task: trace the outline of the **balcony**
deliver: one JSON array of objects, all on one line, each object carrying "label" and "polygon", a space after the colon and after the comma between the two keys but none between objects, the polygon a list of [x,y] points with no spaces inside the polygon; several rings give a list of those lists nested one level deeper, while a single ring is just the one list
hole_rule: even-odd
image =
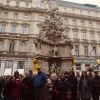
[{"label": "balcony", "polygon": [[4,32],[0,32],[0,38],[25,38],[23,39],[32,38],[38,37],[38,35],[34,34],[27,34],[15,33]]},{"label": "balcony", "polygon": [[3,57],[20,57],[24,58],[22,57],[26,58],[29,57],[33,57],[34,55],[34,53],[32,52],[12,52],[4,51],[0,51],[0,56]]},{"label": "balcony", "polygon": [[78,38],[73,38],[72,42],[75,43],[80,43],[80,39]]},{"label": "balcony", "polygon": [[90,43],[96,45],[97,44],[97,40],[90,40]]},{"label": "balcony", "polygon": [[82,43],[84,44],[88,44],[89,43],[88,39],[82,39]]},{"label": "balcony", "polygon": [[81,30],[82,33],[86,33],[87,31],[88,30],[84,28],[82,29]]}]

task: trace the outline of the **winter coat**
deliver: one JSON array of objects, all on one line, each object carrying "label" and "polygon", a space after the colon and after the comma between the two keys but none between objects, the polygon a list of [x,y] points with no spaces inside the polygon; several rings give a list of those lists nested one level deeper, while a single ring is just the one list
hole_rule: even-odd
[{"label": "winter coat", "polygon": [[12,84],[11,80],[5,80],[4,91],[3,92],[4,100],[13,100],[11,99],[12,93]]},{"label": "winter coat", "polygon": [[100,76],[95,76],[93,79],[92,85],[93,93],[94,94],[95,94],[99,95],[100,93]]},{"label": "winter coat", "polygon": [[77,78],[74,76],[70,76],[68,80],[69,80],[70,84],[70,86],[72,94],[72,100],[76,100],[77,98]]},{"label": "winter coat", "polygon": [[21,100],[29,100],[27,99],[32,100],[33,100],[34,89],[33,84],[33,78],[31,77],[26,77],[25,79],[24,77],[22,84],[23,82],[22,87],[22,97],[23,99]]},{"label": "winter coat", "polygon": [[57,79],[56,81],[55,79],[54,86],[54,91],[55,91],[54,93],[55,97],[54,95],[54,100],[64,100],[65,99],[66,85],[65,80]]},{"label": "winter coat", "polygon": [[84,78],[81,78],[80,81],[79,86],[79,90],[81,94],[81,99],[90,99],[91,97],[91,82],[88,77]]}]

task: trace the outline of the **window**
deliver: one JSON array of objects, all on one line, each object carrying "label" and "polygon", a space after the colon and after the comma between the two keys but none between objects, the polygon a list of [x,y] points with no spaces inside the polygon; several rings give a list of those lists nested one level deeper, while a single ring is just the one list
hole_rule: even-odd
[{"label": "window", "polygon": [[29,18],[28,14],[24,14],[24,20],[28,20],[28,16]]},{"label": "window", "polygon": [[83,33],[83,39],[86,39],[86,33]]},{"label": "window", "polygon": [[6,66],[4,67],[8,68],[12,68],[13,66],[13,61],[11,60],[7,60],[6,62]]},{"label": "window", "polygon": [[73,25],[76,26],[76,19],[73,20]]},{"label": "window", "polygon": [[22,34],[27,34],[27,26],[22,26]]},{"label": "window", "polygon": [[11,0],[7,0],[6,4],[9,5],[10,1]]},{"label": "window", "polygon": [[29,3],[27,1],[26,3],[26,8],[30,7],[29,6]]},{"label": "window", "polygon": [[78,37],[78,33],[76,32],[74,32],[74,38],[77,39]]},{"label": "window", "polygon": [[23,61],[18,61],[18,69],[24,69],[25,67],[25,62]]},{"label": "window", "polygon": [[69,22],[68,18],[65,18],[63,22],[63,23],[65,26],[69,24]]},{"label": "window", "polygon": [[4,45],[4,41],[2,40],[0,40],[0,51],[3,51]]},{"label": "window", "polygon": [[92,48],[95,55],[96,55],[96,46],[93,46]]},{"label": "window", "polygon": [[0,32],[5,32],[6,26],[7,25],[3,24],[1,26]]},{"label": "window", "polygon": [[92,28],[93,26],[93,25],[92,21],[89,21],[89,27]]},{"label": "window", "polygon": [[21,41],[20,44],[20,52],[27,52],[27,42],[25,41]]},{"label": "window", "polygon": [[19,2],[17,0],[16,5],[16,7],[19,7]]},{"label": "window", "polygon": [[16,13],[14,13],[14,19],[17,20],[18,18],[18,14]]},{"label": "window", "polygon": [[12,28],[12,33],[16,33],[16,25],[13,25]]},{"label": "window", "polygon": [[7,19],[8,15],[7,11],[6,13],[5,11],[4,14],[3,18],[6,19]]},{"label": "window", "polygon": [[15,42],[14,41],[10,41],[9,48],[9,52],[14,52],[14,51]]},{"label": "window", "polygon": [[75,45],[75,50],[76,56],[79,56],[79,45]]},{"label": "window", "polygon": [[94,33],[89,34],[91,35],[90,39],[93,40],[94,40]]},{"label": "window", "polygon": [[81,23],[81,27],[85,27],[85,23],[82,19]]},{"label": "window", "polygon": [[88,46],[84,46],[84,52],[85,56],[88,56]]}]

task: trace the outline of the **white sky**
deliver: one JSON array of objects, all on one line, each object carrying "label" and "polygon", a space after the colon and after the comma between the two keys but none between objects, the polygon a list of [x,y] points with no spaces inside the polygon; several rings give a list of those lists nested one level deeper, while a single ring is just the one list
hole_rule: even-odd
[{"label": "white sky", "polygon": [[100,7],[100,0],[63,0],[66,1],[75,2],[79,3],[83,3],[83,4],[87,3],[97,5]]}]

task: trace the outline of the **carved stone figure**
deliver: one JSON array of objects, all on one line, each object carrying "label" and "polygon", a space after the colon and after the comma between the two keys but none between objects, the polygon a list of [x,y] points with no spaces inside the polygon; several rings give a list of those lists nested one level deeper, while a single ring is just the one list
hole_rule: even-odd
[{"label": "carved stone figure", "polygon": [[53,50],[54,52],[53,51],[53,56],[56,57],[58,56],[58,50],[56,46],[55,46]]},{"label": "carved stone figure", "polygon": [[59,15],[58,13],[58,9],[56,0],[42,0],[42,2],[43,2],[49,6],[49,9],[46,13],[45,19],[44,23],[41,23],[40,38],[41,39],[45,39],[49,41],[50,42],[51,41],[53,43],[58,43],[62,40],[63,34],[63,29],[62,24],[63,26],[63,21]]}]

